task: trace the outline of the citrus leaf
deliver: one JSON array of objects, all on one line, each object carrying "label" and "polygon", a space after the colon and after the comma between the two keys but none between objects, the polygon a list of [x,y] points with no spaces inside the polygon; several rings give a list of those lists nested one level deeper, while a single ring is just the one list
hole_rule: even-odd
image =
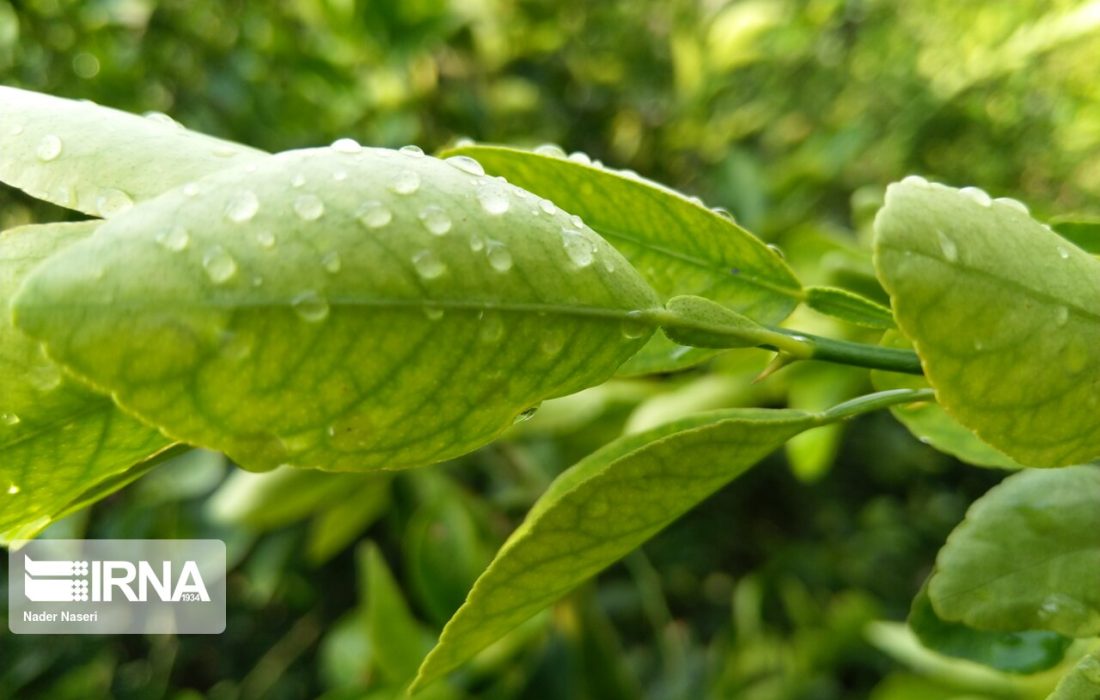
[{"label": "citrus leaf", "polygon": [[444,460],[480,447],[545,398],[572,393],[605,380],[654,333],[645,311],[659,305],[652,290],[611,246],[563,213],[546,216],[530,193],[418,153],[363,148],[340,142],[331,148],[290,152],[210,176],[193,188],[178,188],[107,222],[93,236],[50,258],[26,280],[14,304],[18,326],[44,342],[51,356],[94,385],[110,391],[118,403],[179,439],[226,452],[244,466],[266,470],[282,464],[340,470],[408,467]]},{"label": "citrus leaf", "polygon": [[1050,630],[1073,638],[1100,635],[1100,590],[1093,575],[1100,567],[1100,509],[1095,508],[1100,495],[1100,466],[1079,466],[1056,470],[1026,470],[1010,476],[974,503],[939,553],[928,593],[939,617],[978,629],[999,631]]},{"label": "citrus leaf", "polygon": [[5,306],[0,323],[0,531],[3,542],[30,537],[68,510],[73,501],[99,500],[133,479],[122,477],[132,466],[167,448],[172,442],[157,432],[119,411],[107,396],[98,395],[66,377],[58,366],[43,355],[37,343],[12,326],[6,305],[23,279],[42,259],[92,234],[100,221],[68,224],[31,225],[0,233],[0,302]]},{"label": "citrus leaf", "polygon": [[[786,262],[757,238],[727,217],[663,186],[626,171],[617,171],[581,161],[499,146],[473,145],[452,149],[443,155],[461,155],[476,159],[490,173],[501,176],[581,218],[622,253],[664,299],[679,295],[699,295],[715,301],[762,324],[775,324],[787,317],[802,297],[800,284]],[[641,374],[684,368],[713,355],[710,351],[686,348],[659,336],[620,370],[623,374]]]},{"label": "citrus leaf", "polygon": [[377,546],[372,542],[360,546],[356,552],[359,575],[365,589],[365,623],[376,666],[380,674],[389,681],[396,684],[407,682],[414,676],[421,661],[431,647],[431,636],[426,627],[413,616],[399,586]]},{"label": "citrus leaf", "polygon": [[913,342],[941,406],[982,439],[1024,465],[1050,467],[1084,462],[1100,455],[1100,394],[1100,356],[1092,350],[1100,344],[1100,262],[1031,218],[1015,203],[994,200],[978,189],[959,190],[912,179],[889,187],[885,206],[876,218],[875,261],[878,274],[890,293],[898,325]]},{"label": "citrus leaf", "polygon": [[1060,681],[1052,694],[1048,696],[1048,700],[1078,700],[1089,699],[1094,700],[1100,696],[1100,652],[1094,652],[1082,658],[1066,676]]},{"label": "citrus leaf", "polygon": [[94,216],[110,217],[170,189],[222,169],[266,157],[262,151],[187,130],[163,114],[144,117],[84,102],[0,86],[0,181],[23,190],[35,198]]},{"label": "citrus leaf", "polygon": [[812,286],[805,289],[807,305],[820,313],[860,326],[877,329],[889,329],[895,327],[891,311],[878,303],[847,290],[833,287]]},{"label": "citrus leaf", "polygon": [[925,584],[914,599],[908,619],[909,626],[924,646],[941,654],[970,660],[1001,671],[1028,674],[1052,668],[1061,662],[1072,640],[1053,632],[1036,630],[999,632],[977,630],[960,623],[945,621],[937,615],[929,599]]},{"label": "citrus leaf", "polygon": [[[966,463],[978,466],[1008,469],[1022,469],[1021,465],[986,443],[947,413],[940,405],[933,401],[890,407],[894,417],[921,441]],[[872,385],[878,390],[886,390],[903,388],[914,389],[928,388],[928,383],[923,377],[875,370],[871,372]],[[885,347],[909,349],[913,344],[895,331],[886,331],[880,344]]]},{"label": "citrus leaf", "polygon": [[426,658],[413,685],[414,691],[456,668],[490,644],[647,540],[689,509],[783,444],[788,438],[820,422],[816,414],[788,410],[734,409],[697,415],[617,440],[578,462],[552,483],[473,587],[465,603],[446,625],[437,645]]}]

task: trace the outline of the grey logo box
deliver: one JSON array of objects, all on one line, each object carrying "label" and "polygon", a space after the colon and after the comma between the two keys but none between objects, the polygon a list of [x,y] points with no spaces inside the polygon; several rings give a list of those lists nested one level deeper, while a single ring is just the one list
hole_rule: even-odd
[{"label": "grey logo box", "polygon": [[9,553],[9,629],[17,634],[218,634],[225,630],[226,590],[226,549],[221,540],[37,540],[12,543]]}]

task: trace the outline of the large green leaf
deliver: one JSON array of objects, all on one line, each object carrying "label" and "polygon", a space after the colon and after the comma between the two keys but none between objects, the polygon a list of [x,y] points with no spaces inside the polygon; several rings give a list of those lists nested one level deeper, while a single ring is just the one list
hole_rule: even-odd
[{"label": "large green leaf", "polygon": [[1012,475],[973,504],[966,517],[941,548],[928,592],[937,613],[945,620],[958,621],[976,629],[1001,631],[1048,630],[1072,637],[1100,635],[1100,590],[1095,577],[1100,568],[1100,466],[1080,466],[1056,470],[1028,470]]},{"label": "large green leaf", "polygon": [[187,130],[163,115],[140,116],[88,103],[0,86],[0,182],[15,186],[40,199],[94,216],[110,217],[170,189],[219,170],[266,157],[264,152]]},{"label": "large green leaf", "polygon": [[96,394],[67,378],[59,367],[44,356],[38,344],[12,326],[6,304],[27,273],[46,257],[89,236],[100,222],[23,226],[0,234],[0,303],[5,308],[0,323],[0,534],[0,539],[7,541],[31,536],[62,514],[73,501],[101,498],[125,484],[129,468],[171,445],[171,440],[120,412],[108,397]]},{"label": "large green leaf", "polygon": [[912,179],[889,187],[885,205],[876,219],[875,264],[881,279],[890,293],[899,327],[913,342],[940,403],[963,424],[1010,457],[1026,465],[1049,467],[1084,462],[1100,455],[1100,355],[1093,350],[1100,346],[1100,262],[1031,218],[1017,204],[991,199],[979,190],[951,188]]},{"label": "large green leaf", "polygon": [[658,307],[656,295],[612,247],[562,212],[546,216],[530,193],[419,153],[360,148],[351,142],[329,148],[291,152],[210,176],[193,188],[178,188],[111,220],[89,238],[50,258],[27,279],[14,304],[18,326],[44,342],[51,356],[94,385],[110,391],[118,403],[180,439],[224,451],[246,466],[267,469],[283,464],[341,470],[406,467],[444,460],[485,444],[540,401],[600,383],[644,344],[654,330],[637,312]]},{"label": "large green leaf", "polygon": [[[1021,465],[983,441],[951,416],[936,401],[893,406],[890,411],[919,440],[966,463],[979,466],[1009,469],[1021,469]],[[929,387],[926,379],[918,376],[876,370],[871,372],[872,383],[877,390],[886,390],[903,388],[918,389]],[[886,331],[881,342],[884,347],[907,349],[912,348],[912,343],[895,331]]]},{"label": "large green leaf", "polygon": [[[777,323],[787,317],[802,297],[801,286],[786,262],[767,246],[728,217],[674,191],[629,172],[617,171],[579,160],[502,147],[473,145],[450,150],[444,155],[460,155],[476,159],[490,174],[499,175],[547,200],[543,206],[554,212],[559,207],[581,218],[622,253],[665,300],[678,295],[706,296],[762,324]],[[652,373],[689,366],[713,353],[681,346],[659,335],[624,367],[622,373]]]},{"label": "large green leaf", "polygon": [[423,664],[413,688],[427,684],[460,665],[489,644],[656,534],[679,516],[802,431],[886,403],[924,395],[904,392],[866,397],[818,414],[793,410],[733,409],[701,414],[616,440],[577,463],[553,482],[475,584],[463,606],[446,625],[438,643]]},{"label": "large green leaf", "polygon": [[937,615],[928,597],[927,586],[922,586],[913,602],[908,620],[909,626],[924,646],[941,654],[971,660],[1001,671],[1029,674],[1055,667],[1061,662],[1072,640],[1053,632],[1037,630],[1003,632],[976,630],[957,622],[945,621]]},{"label": "large green leaf", "polygon": [[1048,700],[1095,700],[1100,697],[1100,650],[1083,657],[1071,671],[1060,681]]}]

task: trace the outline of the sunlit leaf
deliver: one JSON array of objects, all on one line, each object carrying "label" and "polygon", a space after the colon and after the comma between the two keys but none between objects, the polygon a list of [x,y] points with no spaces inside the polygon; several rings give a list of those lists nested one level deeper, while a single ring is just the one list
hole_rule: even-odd
[{"label": "sunlit leaf", "polygon": [[140,116],[88,103],[0,86],[0,181],[19,188],[34,197],[94,216],[110,217],[170,189],[226,168],[267,157],[262,151],[187,130],[164,115]]},{"label": "sunlit leaf", "polygon": [[832,287],[813,286],[806,288],[806,305],[821,313],[859,326],[877,329],[887,329],[895,327],[893,316],[888,308],[848,290]]},{"label": "sunlit leaf", "polygon": [[0,323],[0,531],[3,541],[30,537],[73,506],[98,500],[136,478],[156,462],[147,462],[129,473],[132,466],[167,448],[172,442],[157,431],[120,412],[107,396],[96,394],[65,376],[60,367],[43,355],[38,344],[12,326],[6,305],[29,271],[46,257],[89,236],[100,222],[24,226],[0,234],[0,303],[5,306]]},{"label": "sunlit leaf", "polygon": [[[786,263],[762,242],[728,218],[668,188],[635,175],[574,160],[505,147],[473,145],[450,150],[445,155],[462,155],[476,159],[490,174],[499,175],[553,203],[552,211],[559,207],[581,218],[622,253],[665,300],[678,295],[697,295],[712,299],[762,324],[776,323],[787,317],[802,297],[801,286]],[[706,351],[679,346],[662,337],[656,337],[621,370],[638,374],[664,371],[692,365],[712,354]]]},{"label": "sunlit leaf", "polygon": [[[951,455],[964,462],[978,466],[1020,470],[1022,466],[980,439],[975,434],[952,417],[935,401],[890,407],[891,412],[915,437],[940,451]],[[915,389],[928,388],[928,383],[923,377],[883,371],[871,371],[872,384],[879,390],[903,388]],[[909,349],[913,345],[896,331],[887,331],[880,343],[886,347]]]},{"label": "sunlit leaf", "polygon": [[1095,506],[1100,498],[1100,466],[1079,466],[1056,470],[1028,470],[1012,475],[973,504],[963,522],[956,528],[937,557],[936,569],[929,583],[929,595],[939,617],[978,629],[1000,631],[1048,630],[1072,637],[1088,637],[1100,633],[1100,586],[1096,586],[1095,572],[1100,569],[1100,510]]},{"label": "sunlit leaf", "polygon": [[342,145],[333,148],[290,152],[204,178],[196,190],[176,189],[108,222],[91,237],[54,256],[29,277],[15,303],[16,321],[76,374],[112,391],[118,403],[181,439],[224,451],[248,468],[271,468],[281,464],[342,470],[407,467],[448,459],[485,444],[538,402],[600,383],[646,342],[654,327],[639,321],[635,311],[657,306],[655,294],[611,246],[563,213],[545,215],[529,193],[423,155]]},{"label": "sunlit leaf", "polygon": [[1031,466],[1050,467],[1085,462],[1100,454],[1100,390],[1100,355],[1093,350],[1100,345],[1100,262],[1032,219],[1015,204],[992,200],[978,189],[959,190],[912,180],[890,186],[885,206],[876,220],[876,269],[891,295],[899,328],[913,341],[941,406],[988,443],[1019,462]]}]

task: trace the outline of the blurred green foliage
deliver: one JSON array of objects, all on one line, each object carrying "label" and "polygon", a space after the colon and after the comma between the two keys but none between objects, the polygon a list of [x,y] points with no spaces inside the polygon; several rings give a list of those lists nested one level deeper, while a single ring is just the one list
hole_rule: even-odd
[{"label": "blurred green foliage", "polygon": [[[1100,3],[1059,0],[992,2],[852,0],[344,0],[250,3],[239,0],[0,0],[0,82],[135,111],[165,111],[189,127],[271,150],[321,144],[346,135],[372,145],[442,147],[462,137],[522,145],[551,141],[667,183],[732,211],[747,227],[784,248],[806,284],[838,284],[883,301],[864,243],[885,184],[913,172],[1024,199],[1041,218],[1066,212],[1100,213],[1100,83],[1095,79]],[[749,384],[768,359],[760,351],[734,351],[696,372],[612,383],[548,405],[503,441],[446,466],[382,477],[309,474],[242,475],[209,452],[188,454],[92,509],[56,525],[49,534],[103,537],[221,537],[229,543],[233,566],[227,633],[218,637],[0,637],[0,697],[398,698],[404,677],[490,557],[556,472],[612,438],[697,409],[748,404],[819,408],[866,389],[866,373],[810,366],[787,369],[759,384]],[[902,620],[947,533],[1000,474],[959,464],[917,442],[887,415],[873,415],[839,430],[811,433],[719,494],[589,586],[499,644],[430,698],[725,698],[776,699],[1034,697],[1036,691],[1005,680],[976,682],[965,668],[919,661],[895,629],[866,627],[876,619]],[[61,218],[64,214],[7,191],[0,193],[0,226]],[[792,323],[805,330],[872,340],[874,334],[800,311]]]}]

